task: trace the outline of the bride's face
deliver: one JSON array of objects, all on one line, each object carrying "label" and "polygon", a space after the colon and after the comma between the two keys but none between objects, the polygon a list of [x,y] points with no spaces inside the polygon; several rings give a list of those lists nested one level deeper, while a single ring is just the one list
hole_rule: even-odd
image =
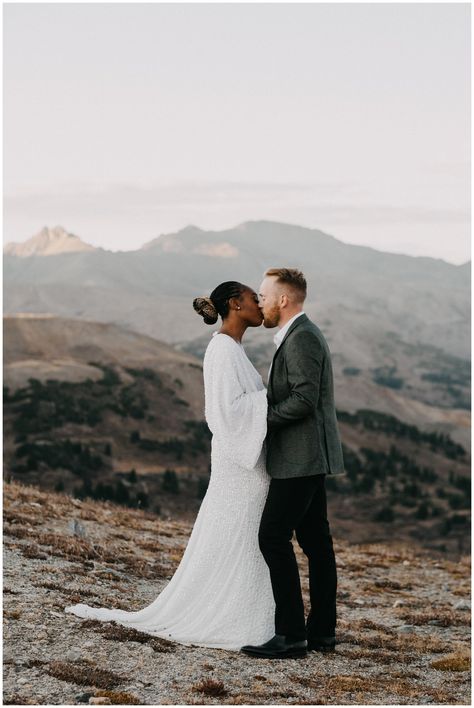
[{"label": "bride's face", "polygon": [[259,306],[258,297],[256,292],[249,288],[243,292],[239,300],[240,310],[240,316],[246,320],[249,327],[260,327],[263,321],[263,316]]}]

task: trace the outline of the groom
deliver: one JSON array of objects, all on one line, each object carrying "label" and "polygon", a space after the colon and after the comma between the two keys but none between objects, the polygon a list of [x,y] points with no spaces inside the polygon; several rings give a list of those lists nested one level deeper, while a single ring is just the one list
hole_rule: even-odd
[{"label": "groom", "polygon": [[[344,473],[342,450],[335,411],[332,366],[329,348],[321,330],[302,312],[307,286],[303,274],[299,270],[274,268],[267,271],[260,287],[259,304],[263,314],[265,328],[280,328],[274,338],[277,349],[269,372],[268,397],[267,471],[272,478],[259,532],[260,549],[269,568],[275,603],[275,636],[263,645],[242,647],[243,653],[260,658],[285,658],[305,656],[308,650],[331,651],[335,646],[337,573],[332,539],[327,518],[325,476]],[[308,560],[311,608],[306,624],[298,569],[292,543],[293,531]]]}]

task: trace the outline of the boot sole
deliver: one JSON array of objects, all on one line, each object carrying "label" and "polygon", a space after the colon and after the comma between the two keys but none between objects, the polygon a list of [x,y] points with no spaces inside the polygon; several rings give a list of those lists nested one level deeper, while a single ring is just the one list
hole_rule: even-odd
[{"label": "boot sole", "polygon": [[290,653],[282,655],[283,654],[263,654],[242,650],[243,653],[247,655],[255,658],[268,659],[289,659],[304,658],[307,654],[307,649],[303,650],[296,650]]}]

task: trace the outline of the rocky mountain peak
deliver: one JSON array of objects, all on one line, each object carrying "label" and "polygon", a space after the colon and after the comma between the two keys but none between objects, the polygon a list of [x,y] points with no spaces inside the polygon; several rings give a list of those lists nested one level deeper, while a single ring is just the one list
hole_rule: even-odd
[{"label": "rocky mountain peak", "polygon": [[3,254],[21,257],[38,256],[46,256],[73,252],[97,250],[95,247],[82,241],[79,237],[68,232],[61,226],[58,225],[52,228],[46,226],[38,233],[26,241],[21,243],[15,242],[11,242],[5,245]]}]

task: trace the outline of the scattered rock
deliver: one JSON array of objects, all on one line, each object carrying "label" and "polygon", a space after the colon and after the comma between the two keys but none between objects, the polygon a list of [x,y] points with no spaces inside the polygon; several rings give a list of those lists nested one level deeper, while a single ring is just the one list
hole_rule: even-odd
[{"label": "scattered rock", "polygon": [[68,527],[71,532],[76,536],[80,538],[85,538],[86,534],[86,532],[84,527],[77,519],[73,519],[69,521]]},{"label": "scattered rock", "polygon": [[110,698],[102,696],[94,696],[89,699],[89,704],[92,705],[109,705],[112,703],[111,702]]},{"label": "scattered rock", "polygon": [[465,600],[460,600],[454,604],[454,609],[457,610],[467,610],[467,611],[471,609],[471,603]]},{"label": "scattered rock", "polygon": [[410,633],[416,630],[414,626],[409,624],[406,624],[401,626],[397,629],[398,632],[403,633]]},{"label": "scattered rock", "polygon": [[81,653],[82,652],[77,649],[74,649],[67,651],[64,657],[67,661],[71,661],[73,662],[79,660],[81,657]]},{"label": "scattered rock", "polygon": [[92,695],[91,693],[82,693],[74,696],[74,700],[75,700],[79,703],[88,703]]}]

